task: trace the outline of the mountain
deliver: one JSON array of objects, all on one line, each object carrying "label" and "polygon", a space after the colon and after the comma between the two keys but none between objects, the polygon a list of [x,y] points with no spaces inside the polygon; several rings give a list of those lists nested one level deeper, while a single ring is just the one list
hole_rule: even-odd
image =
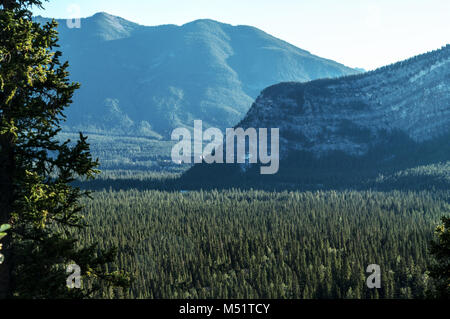
[{"label": "mountain", "polygon": [[326,184],[335,186],[345,180],[347,186],[384,174],[390,174],[418,166],[450,161],[450,44],[441,49],[363,74],[331,79],[316,80],[305,83],[282,83],[265,88],[237,127],[248,128],[279,128],[280,142],[280,172],[272,177],[261,177],[255,163],[250,169],[229,165],[198,165],[186,174],[201,181],[200,176],[214,176],[226,178],[268,180],[286,183]]},{"label": "mountain", "polygon": [[342,151],[349,154],[365,155],[371,146],[381,142],[384,135],[379,132],[402,132],[414,142],[430,140],[447,132],[450,127],[450,44],[440,50],[412,58],[408,60],[361,75],[344,77],[338,79],[313,81],[306,83],[281,83],[265,89],[257,99],[239,126],[244,127],[280,127],[282,155],[294,150],[311,151],[320,156],[329,151]]},{"label": "mountain", "polygon": [[[113,135],[142,136],[167,139],[175,127],[193,127],[193,120],[200,119],[204,121],[204,126],[231,127],[241,120],[261,90],[269,85],[285,81],[308,81],[313,79],[340,76],[359,72],[338,63],[318,57],[252,27],[228,25],[211,20],[198,20],[181,26],[167,25],[150,27],[141,25],[104,13],[99,13],[81,20],[81,28],[69,28],[65,20],[59,20],[60,45],[63,57],[70,62],[71,80],[79,82],[83,85],[74,98],[74,104],[67,110],[68,120],[64,129],[68,131],[83,131]],[[36,16],[35,21],[45,23],[48,19]]]}]

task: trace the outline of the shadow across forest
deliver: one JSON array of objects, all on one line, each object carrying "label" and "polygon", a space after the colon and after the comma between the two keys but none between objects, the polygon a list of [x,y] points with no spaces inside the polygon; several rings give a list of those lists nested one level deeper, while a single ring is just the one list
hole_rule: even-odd
[{"label": "shadow across forest", "polygon": [[444,190],[450,188],[450,148],[448,144],[450,134],[444,135],[431,141],[416,143],[403,133],[398,132],[383,136],[384,143],[373,146],[365,156],[352,156],[336,151],[319,158],[308,152],[299,152],[291,153],[280,161],[280,171],[274,175],[260,175],[260,166],[256,164],[197,164],[183,174],[166,173],[146,171],[109,171],[94,180],[74,183],[79,187],[94,190],[102,190],[106,189],[119,190],[133,189],[144,190],[178,191],[239,189],[244,190],[257,189],[269,191],[360,190],[378,190],[382,191],[399,190]]}]

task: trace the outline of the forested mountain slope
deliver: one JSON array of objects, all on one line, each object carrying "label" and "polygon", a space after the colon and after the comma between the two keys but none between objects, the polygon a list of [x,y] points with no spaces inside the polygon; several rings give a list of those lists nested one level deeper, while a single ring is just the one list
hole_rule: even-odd
[{"label": "forested mountain slope", "polygon": [[197,180],[216,175],[216,181],[229,180],[265,179],[279,182],[321,184],[326,183],[335,185],[345,179],[351,180],[351,184],[381,173],[392,173],[421,165],[444,163],[450,159],[450,44],[441,49],[363,74],[301,83],[295,82],[278,84],[265,89],[257,99],[243,120],[236,126],[246,128],[280,128],[280,169],[278,174],[268,177],[260,177],[258,165],[197,165],[186,176]]},{"label": "forested mountain slope", "polygon": [[[81,28],[68,28],[66,20],[59,20],[60,43],[64,58],[70,61],[71,79],[83,84],[74,99],[74,103],[68,110],[68,121],[64,130],[116,135],[137,136],[168,139],[173,128],[187,126],[192,128],[194,119],[203,120],[205,125],[223,128],[232,126],[241,120],[261,90],[270,85],[284,81],[307,81],[318,78],[335,77],[360,72],[333,61],[318,57],[274,37],[258,29],[248,26],[234,26],[210,20],[198,20],[181,26],[167,25],[150,27],[139,25],[105,13],[99,13],[81,20]],[[43,22],[49,19],[37,17],[36,21]]]}]

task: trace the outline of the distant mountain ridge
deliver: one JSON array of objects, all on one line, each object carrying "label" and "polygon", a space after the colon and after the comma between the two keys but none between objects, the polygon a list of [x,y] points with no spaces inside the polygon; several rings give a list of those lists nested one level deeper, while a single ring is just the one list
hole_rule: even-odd
[{"label": "distant mountain ridge", "polygon": [[[175,127],[192,127],[195,119],[204,120],[204,126],[231,127],[241,120],[261,90],[270,85],[285,81],[308,81],[314,79],[354,74],[359,72],[336,62],[318,57],[252,27],[246,26],[233,26],[210,20],[197,20],[182,26],[168,25],[147,27],[104,13],[81,19],[81,28],[68,28],[65,20],[59,20],[60,43],[64,58],[70,62],[71,80],[82,83],[82,88],[76,93],[73,105],[67,110],[68,120],[64,129],[68,131],[80,130],[94,133],[167,138]],[[50,19],[35,17],[36,22],[44,22]]]}]

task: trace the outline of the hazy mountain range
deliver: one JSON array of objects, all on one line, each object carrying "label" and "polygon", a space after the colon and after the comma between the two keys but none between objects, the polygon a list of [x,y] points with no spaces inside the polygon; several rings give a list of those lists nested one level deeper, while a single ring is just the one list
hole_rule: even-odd
[{"label": "hazy mountain range", "polygon": [[[82,87],[76,94],[73,105],[67,111],[68,121],[64,127],[65,131],[81,131],[111,135],[144,136],[167,139],[174,128],[182,126],[192,127],[194,118],[203,120],[205,126],[232,127],[242,119],[259,93],[266,87],[284,81],[297,81],[302,82],[320,78],[337,77],[361,72],[333,61],[321,58],[250,26],[234,26],[210,20],[199,20],[181,26],[169,25],[150,27],[141,25],[104,13],[99,13],[81,20],[81,28],[68,28],[66,20],[58,20],[61,50],[71,66],[71,80],[82,83]],[[44,22],[49,19],[37,17],[35,21]]]}]

